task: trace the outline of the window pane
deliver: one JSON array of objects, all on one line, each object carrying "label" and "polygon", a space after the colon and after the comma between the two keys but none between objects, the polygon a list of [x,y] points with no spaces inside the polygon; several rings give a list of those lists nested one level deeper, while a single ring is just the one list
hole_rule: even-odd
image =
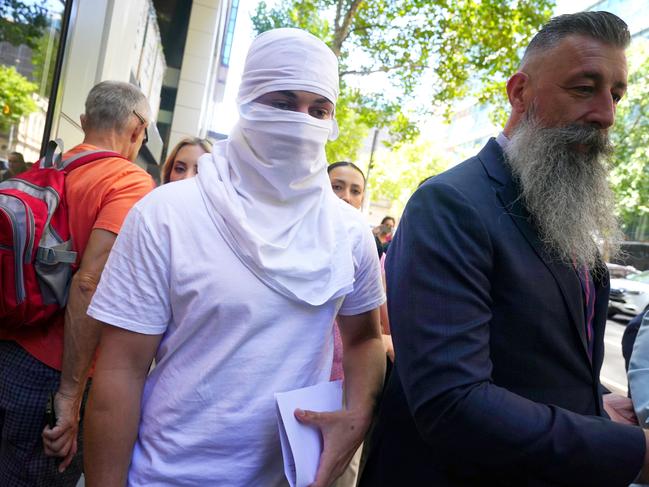
[{"label": "window pane", "polygon": [[6,158],[7,153],[13,151],[22,152],[26,161],[32,162],[38,159],[45,126],[46,115],[50,102],[51,93],[65,5],[65,0],[21,0],[9,2],[0,2],[0,158]]}]

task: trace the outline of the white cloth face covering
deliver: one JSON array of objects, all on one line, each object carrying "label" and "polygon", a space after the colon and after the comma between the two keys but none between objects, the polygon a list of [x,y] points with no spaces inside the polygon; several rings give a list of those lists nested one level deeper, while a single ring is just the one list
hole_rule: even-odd
[{"label": "white cloth face covering", "polygon": [[216,144],[211,155],[201,157],[199,164],[198,186],[215,226],[236,255],[266,285],[287,297],[316,306],[349,293],[353,286],[353,267],[351,246],[341,221],[340,208],[330,185],[326,170],[325,144],[337,130],[334,120],[321,120],[304,113],[280,110],[253,101],[268,92],[288,90],[307,91],[325,97],[335,103],[338,93],[337,59],[322,41],[299,29],[277,29],[261,35],[253,42],[247,58],[238,99],[240,119],[227,140]]},{"label": "white cloth face covering", "polygon": [[[326,98],[335,105],[339,94],[338,62],[336,56],[320,39],[300,29],[288,28],[280,28],[263,33],[254,40],[247,55],[237,100],[239,106],[246,104],[269,92],[298,90],[316,93]],[[334,141],[338,134],[338,128],[334,117],[329,139]]]}]

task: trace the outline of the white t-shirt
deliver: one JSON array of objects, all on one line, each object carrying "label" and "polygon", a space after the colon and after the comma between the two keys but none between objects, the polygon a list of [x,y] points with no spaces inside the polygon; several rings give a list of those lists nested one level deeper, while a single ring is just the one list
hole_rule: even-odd
[{"label": "white t-shirt", "polygon": [[285,486],[273,393],[304,387],[328,380],[332,362],[332,325],[336,314],[357,315],[377,307],[385,301],[374,240],[359,211],[340,201],[352,244],[355,273],[354,289],[349,295],[316,307],[292,301],[263,284],[241,263],[221,237],[206,210],[194,179],[158,187],[131,210],[115,243],[88,312],[92,317],[121,328],[145,334],[164,334],[156,356],[156,365],[147,379],[143,392],[141,421],[129,473],[128,486]]}]

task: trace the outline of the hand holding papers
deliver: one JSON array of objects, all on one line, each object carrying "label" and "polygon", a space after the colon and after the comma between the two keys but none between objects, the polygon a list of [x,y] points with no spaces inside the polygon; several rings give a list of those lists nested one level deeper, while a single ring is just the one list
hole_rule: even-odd
[{"label": "hand holding papers", "polygon": [[277,410],[281,445],[284,461],[285,473],[291,487],[306,487],[312,484],[315,480],[319,462],[323,449],[323,442],[320,430],[315,426],[300,423],[295,417],[295,410],[299,409],[322,412],[331,411],[339,411],[342,407],[342,381],[320,383],[310,387],[282,393],[276,393]]}]

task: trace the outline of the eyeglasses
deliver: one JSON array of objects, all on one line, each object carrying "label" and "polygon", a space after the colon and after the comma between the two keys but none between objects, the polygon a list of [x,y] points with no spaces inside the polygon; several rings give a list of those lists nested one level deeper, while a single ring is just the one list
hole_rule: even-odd
[{"label": "eyeglasses", "polygon": [[146,144],[148,141],[148,130],[147,123],[144,117],[141,115],[135,110],[133,110],[133,114],[139,119],[141,123],[145,126],[144,131],[144,135],[143,144]]}]

